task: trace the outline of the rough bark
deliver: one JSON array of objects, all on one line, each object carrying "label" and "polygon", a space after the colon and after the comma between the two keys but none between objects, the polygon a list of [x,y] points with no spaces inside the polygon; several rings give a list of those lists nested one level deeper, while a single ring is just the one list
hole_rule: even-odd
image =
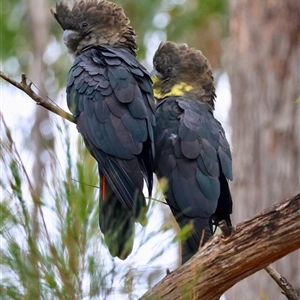
[{"label": "rough bark", "polygon": [[[234,175],[234,180],[231,186],[234,203],[234,211],[233,218],[236,223],[252,216],[264,208],[274,204],[275,199],[285,198],[292,194],[298,193],[300,189],[300,157],[299,152],[300,138],[299,105],[295,103],[300,94],[300,2],[293,0],[278,1],[270,0],[261,1],[257,0],[230,0],[230,47],[227,61],[232,93],[232,105],[230,119],[232,127],[232,136]],[[241,299],[245,300],[256,299],[260,296],[265,296],[270,299],[285,299],[266,273],[262,271],[244,281],[239,283],[227,294],[227,298],[233,300]],[[298,290],[300,277],[299,266],[300,256],[298,251],[274,265],[275,269],[285,276]]]},{"label": "rough bark", "polygon": [[[271,263],[279,259],[295,250],[300,248],[300,226],[299,222],[300,214],[300,193],[298,195],[282,202],[269,209],[265,210],[255,217],[238,224],[233,230],[231,236],[225,238],[220,235],[215,237],[202,248],[193,258],[180,268],[169,274],[159,283],[146,293],[141,299],[168,299],[172,300],[181,299],[204,299],[208,300],[217,299],[228,289],[241,280],[259,270],[263,269]],[[278,295],[274,299],[278,299]]]}]

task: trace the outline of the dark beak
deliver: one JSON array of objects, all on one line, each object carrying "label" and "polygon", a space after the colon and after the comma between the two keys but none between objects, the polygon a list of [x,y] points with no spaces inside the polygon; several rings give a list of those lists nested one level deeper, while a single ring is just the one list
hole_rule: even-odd
[{"label": "dark beak", "polygon": [[64,30],[63,36],[63,40],[66,45],[72,40],[75,40],[78,36],[78,32],[71,30]]}]

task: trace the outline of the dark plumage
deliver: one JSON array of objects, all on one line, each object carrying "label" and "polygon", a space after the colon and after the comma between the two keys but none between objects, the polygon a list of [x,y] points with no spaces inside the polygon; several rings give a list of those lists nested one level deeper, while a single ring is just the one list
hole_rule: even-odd
[{"label": "dark plumage", "polygon": [[153,161],[154,151],[153,138],[154,114],[155,110],[150,77],[144,67],[137,62],[135,55],[136,46],[134,38],[135,34],[123,10],[111,2],[90,0],[91,1],[75,1],[72,8],[68,2],[62,1],[56,5],[56,11],[52,9],[52,13],[64,31],[64,41],[69,51],[75,58],[73,65],[69,73],[67,88],[67,102],[70,110],[76,118],[78,129],[82,136],[87,147],[98,163],[100,180],[100,210],[99,217],[100,227],[105,237],[106,243],[112,255],[124,259],[130,254],[133,245],[134,229],[134,221],[145,222],[146,203],[142,191],[144,178],[151,194],[153,178]]},{"label": "dark plumage", "polygon": [[170,42],[163,42],[159,47],[154,57],[153,83],[154,93],[157,100],[156,126],[154,130],[156,155],[155,162],[155,172],[158,178],[166,178],[168,182],[166,193],[166,199],[175,217],[181,228],[191,223],[193,227],[191,234],[183,244],[182,262],[186,262],[212,235],[212,221],[216,223],[221,220],[225,220],[228,226],[231,226],[230,215],[232,211],[232,202],[227,179],[232,180],[232,162],[230,149],[222,126],[213,116],[215,93],[212,72],[207,60],[200,51]]}]

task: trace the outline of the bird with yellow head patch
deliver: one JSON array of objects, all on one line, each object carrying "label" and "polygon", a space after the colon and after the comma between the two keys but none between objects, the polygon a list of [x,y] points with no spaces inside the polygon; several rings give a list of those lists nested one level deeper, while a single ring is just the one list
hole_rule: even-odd
[{"label": "bird with yellow head patch", "polygon": [[167,178],[167,187],[165,193],[166,200],[180,227],[191,226],[192,230],[183,241],[182,254],[182,263],[184,263],[194,255],[198,250],[212,235],[212,223],[216,224],[223,219],[231,228],[232,201],[227,179],[232,180],[232,160],[230,148],[226,138],[224,130],[219,122],[214,117],[213,112],[216,95],[212,70],[207,60],[200,51],[183,44],[178,45],[172,42],[162,42],[154,55],[153,62],[154,67],[152,74],[154,95],[157,101],[156,116],[156,126],[154,130],[156,155],[154,165],[155,173],[159,179]]},{"label": "bird with yellow head patch", "polygon": [[97,161],[100,179],[100,202],[99,223],[111,255],[124,259],[130,254],[133,244],[135,221],[145,222],[146,201],[143,192],[143,178],[146,182],[150,196],[152,191],[154,146],[153,139],[153,127],[155,123],[155,108],[150,76],[144,67],[137,61],[135,52],[137,48],[135,40],[135,33],[122,9],[115,4],[104,0],[75,0],[72,6],[68,1],[60,1],[51,12],[64,31],[63,38],[69,52],[75,59],[69,73],[67,84],[67,102],[70,110],[76,118],[78,130],[81,134],[88,149]]}]

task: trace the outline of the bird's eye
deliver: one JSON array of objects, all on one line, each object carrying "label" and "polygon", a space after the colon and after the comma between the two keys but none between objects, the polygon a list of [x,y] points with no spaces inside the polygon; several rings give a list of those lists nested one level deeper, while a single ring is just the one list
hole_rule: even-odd
[{"label": "bird's eye", "polygon": [[173,72],[174,68],[172,67],[168,67],[167,72],[167,74],[171,74]]},{"label": "bird's eye", "polygon": [[80,25],[80,26],[82,29],[87,27],[89,24],[86,22],[82,22]]}]

